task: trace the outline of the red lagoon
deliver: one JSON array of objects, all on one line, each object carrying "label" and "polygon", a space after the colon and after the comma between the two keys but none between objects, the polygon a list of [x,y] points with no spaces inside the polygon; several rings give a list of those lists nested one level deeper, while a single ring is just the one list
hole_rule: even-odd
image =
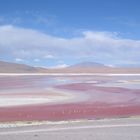
[{"label": "red lagoon", "polygon": [[[63,120],[86,119],[96,119],[109,118],[128,117],[133,116],[140,115],[140,100],[139,77],[120,77],[90,76],[82,76],[84,77],[76,76],[66,77],[54,76],[20,76],[4,77],[0,77],[0,121],[30,121],[41,120],[58,121]],[[131,85],[130,87],[125,85]]]}]

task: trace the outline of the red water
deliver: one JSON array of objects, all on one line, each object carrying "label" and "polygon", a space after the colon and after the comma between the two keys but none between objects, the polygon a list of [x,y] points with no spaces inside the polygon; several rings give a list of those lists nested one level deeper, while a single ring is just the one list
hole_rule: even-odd
[{"label": "red water", "polygon": [[[140,115],[140,89],[133,89],[118,87],[105,87],[99,86],[95,84],[89,84],[85,82],[81,82],[83,83],[60,83],[54,84],[54,86],[51,85],[53,88],[65,91],[66,92],[74,92],[80,94],[80,92],[83,97],[83,93],[89,97],[84,100],[80,102],[79,103],[77,98],[77,102],[73,103],[50,104],[38,104],[34,105],[22,106],[0,107],[0,121],[20,121],[27,120],[25,121],[40,120],[45,120],[58,121],[62,120],[83,119],[98,119],[107,118],[126,117],[138,115]],[[17,89],[21,89],[21,90],[31,86],[26,83],[31,83],[31,85],[35,86],[34,82],[39,79],[33,79],[33,81],[29,78],[32,81],[25,80],[19,78],[18,80],[20,87]],[[17,82],[12,83],[12,82],[8,84],[8,77],[3,83],[1,80],[0,84],[2,85],[1,88],[6,86],[11,87],[15,89],[17,88]],[[5,92],[2,89],[0,93]],[[23,89],[22,85],[26,86]],[[48,93],[43,93],[46,94]]]}]

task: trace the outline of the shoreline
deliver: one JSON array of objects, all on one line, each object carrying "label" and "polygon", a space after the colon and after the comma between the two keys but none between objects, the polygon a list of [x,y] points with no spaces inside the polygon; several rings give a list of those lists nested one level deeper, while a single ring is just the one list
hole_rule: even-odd
[{"label": "shoreline", "polygon": [[91,75],[95,76],[97,75],[98,76],[140,76],[140,73],[0,73],[0,76],[45,76],[43,75],[50,76],[93,76]]},{"label": "shoreline", "polygon": [[25,121],[27,120],[23,121],[14,121],[0,122],[0,129],[7,128],[25,127],[33,126],[48,125],[48,126],[55,125],[63,125],[68,124],[66,125],[81,123],[92,123],[96,122],[94,123],[98,122],[103,123],[101,122],[117,121],[133,120],[139,120],[140,122],[140,115],[135,116],[121,117],[108,118],[94,119],[79,119],[71,120],[55,121],[49,121],[45,120],[39,121],[40,120]]}]

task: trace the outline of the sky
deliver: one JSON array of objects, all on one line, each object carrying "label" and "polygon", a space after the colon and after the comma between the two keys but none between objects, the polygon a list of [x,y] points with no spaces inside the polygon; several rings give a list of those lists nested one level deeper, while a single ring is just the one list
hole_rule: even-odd
[{"label": "sky", "polygon": [[28,65],[47,67],[65,67],[76,63],[85,62],[96,62],[111,66],[140,66],[140,15],[139,17],[140,10],[139,6],[140,2],[139,0],[0,0],[0,60],[19,63],[30,64]]}]

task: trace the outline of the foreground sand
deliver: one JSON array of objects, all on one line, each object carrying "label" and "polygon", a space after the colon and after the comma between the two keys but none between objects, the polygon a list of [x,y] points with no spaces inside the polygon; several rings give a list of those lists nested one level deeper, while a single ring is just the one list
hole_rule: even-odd
[{"label": "foreground sand", "polygon": [[5,127],[1,127],[0,130],[0,139],[5,140],[33,140],[42,140],[46,139],[53,140],[78,140],[76,139],[85,140],[135,140],[139,140],[140,138],[140,118],[134,118],[136,117],[132,118],[113,119],[93,120],[84,120],[64,122],[54,123],[56,122],[51,123],[43,122],[43,124],[41,124],[41,122],[37,124],[29,124],[31,125],[25,127],[21,126],[21,125],[17,127],[18,126],[10,127],[11,126]]}]

